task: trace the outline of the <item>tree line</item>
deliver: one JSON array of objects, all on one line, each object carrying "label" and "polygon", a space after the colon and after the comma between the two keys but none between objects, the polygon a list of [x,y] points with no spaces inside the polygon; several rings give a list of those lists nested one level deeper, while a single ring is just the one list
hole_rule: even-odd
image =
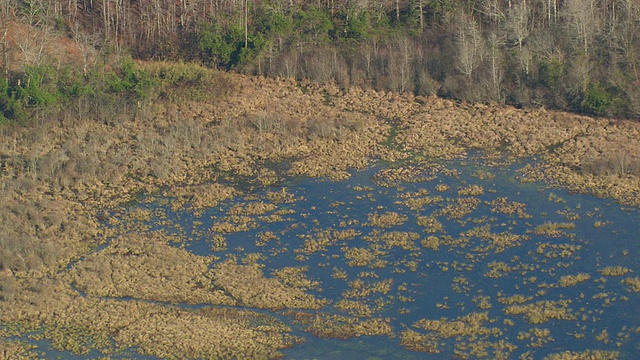
[{"label": "tree line", "polygon": [[[0,86],[5,98],[7,93],[16,94],[17,79],[37,67],[54,64],[40,43],[43,34],[62,34],[81,48],[82,76],[107,63],[106,59],[121,54],[148,60],[179,60],[199,63],[216,68],[256,75],[304,78],[322,82],[334,81],[343,86],[359,86],[391,91],[440,96],[469,101],[493,102],[518,106],[542,106],[592,115],[625,118],[640,118],[640,3],[636,0],[224,0],[2,0],[0,40],[3,54],[4,85]],[[7,27],[12,20],[40,30],[12,43],[7,40]],[[22,55],[8,60],[6,55],[11,49]]]}]

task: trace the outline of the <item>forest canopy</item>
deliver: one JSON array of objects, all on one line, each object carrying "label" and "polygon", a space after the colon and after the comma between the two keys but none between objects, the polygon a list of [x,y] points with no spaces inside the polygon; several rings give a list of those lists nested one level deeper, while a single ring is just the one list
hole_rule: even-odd
[{"label": "forest canopy", "polygon": [[[195,62],[209,67],[253,75],[307,79],[320,82],[335,82],[343,87],[358,86],[380,90],[438,96],[473,102],[490,102],[525,107],[546,107],[597,116],[638,119],[640,114],[640,3],[634,0],[346,0],[138,0],[4,0],[0,6],[0,45],[3,76],[0,80],[0,119],[20,119],[30,108],[51,106],[72,99],[126,91],[144,98],[145,81],[126,67],[131,59]],[[63,40],[60,47],[47,45],[55,38]]]}]

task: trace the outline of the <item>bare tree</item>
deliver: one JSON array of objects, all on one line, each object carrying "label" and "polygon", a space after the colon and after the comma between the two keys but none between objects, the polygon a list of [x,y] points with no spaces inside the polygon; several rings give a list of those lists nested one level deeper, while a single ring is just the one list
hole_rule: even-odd
[{"label": "bare tree", "polygon": [[14,11],[17,7],[17,1],[15,0],[4,0],[0,1],[0,17],[3,21],[3,22],[9,19],[10,17],[15,16]]},{"label": "bare tree", "polygon": [[79,24],[74,24],[71,30],[75,43],[82,57],[82,72],[85,77],[88,75],[89,68],[92,66],[96,59],[96,53],[95,48],[96,42],[93,36],[87,32],[82,31]]},{"label": "bare tree", "polygon": [[626,68],[628,73],[633,76],[636,84],[640,87],[640,4],[634,0],[622,0],[620,9],[621,24],[615,29],[613,38],[616,46],[616,52],[622,59],[623,64]]},{"label": "bare tree", "polygon": [[482,14],[491,20],[497,28],[501,23],[503,23],[506,18],[506,16],[503,10],[499,0],[483,0],[480,5],[479,10]]},{"label": "bare tree", "polygon": [[531,12],[524,0],[522,3],[516,4],[509,10],[506,23],[506,28],[508,36],[512,39],[513,43],[518,45],[519,50],[522,50],[524,40],[529,36],[530,30],[530,20]]},{"label": "bare tree", "polygon": [[495,100],[501,101],[501,96],[502,84],[504,76],[504,67],[503,48],[506,41],[495,32],[491,32],[487,40],[490,72],[491,78],[490,87],[491,97]]},{"label": "bare tree", "polygon": [[568,22],[570,31],[579,41],[581,45],[581,49],[585,55],[589,54],[590,48],[595,38],[601,27],[602,23],[599,14],[598,16],[597,0],[567,0],[563,9],[564,11],[564,17]]},{"label": "bare tree", "polygon": [[408,90],[411,76],[411,62],[413,59],[413,45],[410,40],[410,39],[405,36],[404,35],[400,41],[400,45],[402,50],[402,63],[400,66],[400,92],[404,92]]},{"label": "bare tree", "polygon": [[470,79],[482,61],[483,55],[483,40],[481,34],[480,28],[475,18],[471,15],[463,13],[458,18],[455,31],[455,42],[458,52],[458,59],[456,67],[459,71]]},{"label": "bare tree", "polygon": [[45,53],[46,37],[48,30],[47,22],[49,13],[49,1],[39,0],[24,1],[20,14],[30,26],[27,27],[27,34],[16,39],[15,43],[22,52],[24,66],[33,64],[40,65],[44,57]]},{"label": "bare tree", "polygon": [[415,0],[413,3],[413,11],[417,13],[420,29],[424,29],[424,0]]},{"label": "bare tree", "polygon": [[20,15],[26,20],[28,24],[34,27],[37,27],[45,24],[47,20],[49,13],[50,5],[48,1],[40,0],[25,0],[20,8]]},{"label": "bare tree", "polygon": [[2,68],[3,76],[8,80],[8,59],[7,52],[8,52],[6,39],[8,31],[8,25],[7,21],[8,15],[7,16],[4,11],[0,15],[0,42],[2,49]]},{"label": "bare tree", "polygon": [[558,16],[559,10],[558,12],[559,6],[559,1],[557,0],[547,0],[549,9],[548,13],[548,17],[550,24],[553,20],[553,23],[556,23],[558,20]]}]

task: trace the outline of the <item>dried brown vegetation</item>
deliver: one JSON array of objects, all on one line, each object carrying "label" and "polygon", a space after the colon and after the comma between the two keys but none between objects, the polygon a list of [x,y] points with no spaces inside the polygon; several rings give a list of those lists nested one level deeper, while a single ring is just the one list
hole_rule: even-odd
[{"label": "dried brown vegetation", "polygon": [[[278,350],[296,343],[287,327],[273,318],[240,308],[188,310],[154,302],[221,304],[270,309],[321,309],[328,303],[307,293],[313,284],[300,269],[284,269],[267,277],[257,262],[242,263],[196,256],[168,244],[168,238],[109,222],[112,212],[145,193],[171,195],[175,209],[185,206],[198,211],[242,193],[227,180],[238,177],[258,185],[278,180],[268,165],[288,161],[288,174],[344,179],[351,168],[364,168],[379,158],[391,161],[415,154],[449,158],[463,155],[470,149],[482,149],[492,156],[505,153],[512,158],[537,155],[545,159],[539,167],[524,169],[529,178],[552,179],[573,189],[612,197],[625,204],[640,205],[637,159],[640,125],[632,123],[615,123],[542,110],[525,111],[495,106],[459,104],[433,97],[420,99],[392,94],[278,80],[211,73],[211,77],[232,85],[206,99],[169,97],[139,112],[110,114],[109,120],[68,118],[20,127],[0,126],[0,290],[1,321],[18,323],[30,330],[42,324],[46,336],[61,347],[83,353],[91,349],[137,347],[149,355],[173,357],[271,358],[280,356]],[[455,240],[434,236],[421,240],[417,233],[390,232],[371,237],[372,247],[349,247],[344,254],[352,266],[383,267],[380,253],[393,248],[415,251],[422,246],[434,250]],[[417,218],[427,234],[443,232],[436,215],[462,220],[480,205],[481,187],[460,188],[461,198],[445,199],[424,192],[400,198],[411,210],[442,202],[438,213]],[[393,331],[387,320],[298,313],[298,318],[312,333],[324,336],[390,335]],[[284,189],[269,192],[269,202],[246,202],[232,209],[216,231],[234,231],[255,225],[253,216],[274,215],[275,205],[297,200]],[[553,319],[571,319],[575,316],[563,301],[511,305],[507,310],[536,324]],[[308,255],[359,236],[357,232],[331,230],[306,237],[299,252]],[[478,226],[477,231],[454,241],[467,241],[474,236],[488,242],[482,250],[501,251],[527,238]],[[401,334],[402,341],[408,348],[437,352],[439,344],[416,330],[435,331],[417,325]],[[376,290],[351,283],[351,298],[339,306],[359,316],[376,310],[369,304],[357,303],[358,293],[388,291],[389,283]],[[383,174],[379,180],[391,185],[402,177],[425,180],[434,174],[429,166],[418,168],[407,166]],[[408,221],[402,213],[371,212],[368,225],[391,228]],[[528,218],[524,205],[502,199],[490,203],[493,211]],[[534,228],[534,234],[551,237],[566,236],[572,224],[547,223]],[[576,247],[547,244],[537,250],[547,258],[571,257]],[[391,133],[390,118],[398,119],[393,150],[385,143]],[[514,268],[496,266],[486,277],[498,277]],[[497,354],[510,346],[493,342],[484,346]],[[633,292],[638,289],[636,277],[622,280]],[[214,236],[214,249],[225,249],[225,238]],[[622,275],[626,272],[609,270],[603,275]],[[606,163],[597,164],[598,154],[605,154]],[[90,334],[92,341],[84,343],[80,334]],[[493,330],[480,326],[483,337]],[[266,242],[277,237],[264,233]],[[457,326],[459,320],[441,322]],[[143,212],[131,216],[146,217]]]}]

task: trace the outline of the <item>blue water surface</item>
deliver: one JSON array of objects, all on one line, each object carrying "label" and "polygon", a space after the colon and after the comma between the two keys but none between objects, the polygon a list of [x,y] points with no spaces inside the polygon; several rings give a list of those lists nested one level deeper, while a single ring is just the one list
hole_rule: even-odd
[{"label": "blue water surface", "polygon": [[[296,179],[249,191],[242,196],[195,214],[186,207],[174,213],[170,206],[148,201],[135,205],[165,212],[173,225],[164,229],[189,239],[182,246],[198,255],[235,256],[240,259],[251,253],[263,253],[262,263],[266,275],[287,266],[306,266],[306,276],[320,283],[319,289],[310,290],[314,295],[331,301],[321,312],[348,315],[333,306],[344,297],[350,282],[359,279],[368,284],[391,279],[393,284],[389,293],[373,295],[362,300],[372,306],[379,300],[386,303],[374,316],[389,319],[396,336],[364,336],[347,339],[320,339],[304,331],[306,327],[288,320],[295,334],[307,340],[284,352],[287,359],[438,359],[455,357],[459,341],[471,341],[467,338],[453,337],[440,340],[439,353],[422,353],[405,349],[401,344],[401,332],[407,329],[426,333],[414,325],[420,319],[455,319],[474,312],[487,312],[489,320],[484,326],[500,329],[502,335],[485,337],[487,341],[504,340],[516,346],[510,359],[528,353],[536,358],[567,350],[579,352],[591,349],[619,351],[620,358],[639,358],[640,298],[622,280],[640,274],[640,212],[635,208],[623,207],[608,199],[573,193],[541,183],[521,182],[518,171],[526,162],[499,167],[473,158],[429,164],[379,164],[364,171],[354,171],[348,180]],[[269,223],[260,220],[260,216],[252,216],[256,226],[248,231],[224,234],[229,250],[214,253],[211,248],[212,228],[215,221],[221,221],[233,205],[257,201],[268,202],[268,191],[284,191],[298,199],[291,204],[279,204],[276,211],[286,208],[293,212],[283,215],[285,221]],[[413,249],[385,248],[380,259],[386,261],[386,267],[350,266],[344,250],[355,247],[372,249],[371,236],[390,231],[414,232],[420,235]],[[568,307],[575,318],[568,320],[551,319],[534,325],[524,315],[506,314],[507,305],[498,300],[515,295],[530,297],[529,303],[570,300]],[[473,228],[488,225],[493,233],[506,232],[527,237],[516,245],[500,250],[486,248],[488,239],[469,237],[462,246],[452,244]],[[355,229],[359,236],[333,243],[324,250],[309,254],[301,253],[306,237],[328,229],[340,230]],[[458,198],[479,198],[480,203],[475,211],[458,219],[452,219],[440,213],[443,207],[456,202]],[[423,176],[381,187],[382,171],[393,166],[417,169]],[[501,197],[526,205],[527,218],[492,211],[490,202]],[[442,201],[412,211],[400,195],[427,190],[429,196],[442,196]],[[380,229],[369,224],[370,215],[389,212],[405,215],[407,219],[402,225]],[[535,234],[536,227],[546,223],[573,224],[574,228],[564,230],[564,235],[556,237]],[[418,217],[434,215],[445,229],[429,235],[417,222]],[[551,338],[537,344],[524,334],[535,328],[550,330]],[[589,274],[589,280],[565,287],[559,285],[564,275]],[[623,276],[603,276],[599,271],[609,266],[621,266],[631,271]],[[496,278],[487,275],[498,261],[515,269]],[[260,247],[256,242],[258,233],[272,231],[278,238]],[[458,191],[470,185],[480,185],[485,191],[480,195],[459,195]],[[435,250],[420,245],[429,236],[439,236],[441,245]],[[332,277],[336,269],[346,272],[347,280]],[[269,312],[287,321],[286,312]],[[491,307],[478,307],[483,297]],[[54,358],[61,353],[49,352]],[[445,191],[437,185],[448,185]]]}]

